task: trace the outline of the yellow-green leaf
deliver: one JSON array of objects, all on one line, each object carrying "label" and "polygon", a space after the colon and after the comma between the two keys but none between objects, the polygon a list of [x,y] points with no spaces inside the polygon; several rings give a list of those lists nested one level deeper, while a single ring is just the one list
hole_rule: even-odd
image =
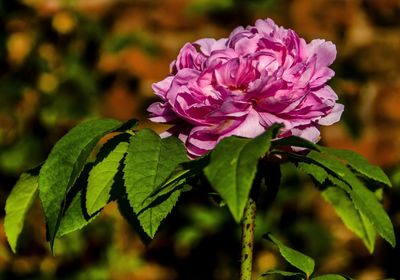
[{"label": "yellow-green leaf", "polygon": [[109,200],[111,188],[114,182],[114,177],[118,171],[120,163],[126,152],[128,147],[128,143],[124,142],[120,142],[109,155],[105,158],[99,163],[93,167],[89,174],[88,183],[86,194],[86,208],[89,215],[93,214],[105,206]]},{"label": "yellow-green leaf", "polygon": [[6,235],[11,248],[14,253],[16,252],[17,244],[19,236],[22,231],[27,212],[28,212],[31,207],[34,200],[37,196],[38,182],[38,176],[31,173],[23,173],[12,190],[7,199],[5,209],[6,214],[5,215],[4,226]]},{"label": "yellow-green leaf", "polygon": [[314,272],[315,262],[313,259],[306,255],[285,245],[277,238],[273,235],[269,233],[266,237],[268,237],[278,248],[282,257],[292,265],[305,273],[308,277]]}]

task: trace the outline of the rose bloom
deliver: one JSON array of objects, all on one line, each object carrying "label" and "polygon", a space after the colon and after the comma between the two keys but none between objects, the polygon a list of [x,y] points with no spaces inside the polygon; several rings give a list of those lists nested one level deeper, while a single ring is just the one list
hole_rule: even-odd
[{"label": "rose bloom", "polygon": [[221,139],[233,135],[251,138],[258,136],[275,123],[282,123],[284,127],[279,134],[279,138],[295,135],[316,143],[320,139],[319,125],[331,125],[339,120],[344,106],[335,102],[338,98],[334,91],[326,83],[335,73],[329,68],[336,56],[336,49],[334,43],[319,39],[307,43],[292,30],[277,26],[271,19],[256,21],[255,26],[238,27],[226,38],[217,40],[208,38],[201,39],[193,43],[186,43],[180,51],[176,60],[172,62],[170,75],[160,82],[153,84],[153,90],[163,101],[151,104],[148,109],[151,121],[174,125],[161,136],[175,135],[183,141],[191,158],[203,155],[214,148]]}]

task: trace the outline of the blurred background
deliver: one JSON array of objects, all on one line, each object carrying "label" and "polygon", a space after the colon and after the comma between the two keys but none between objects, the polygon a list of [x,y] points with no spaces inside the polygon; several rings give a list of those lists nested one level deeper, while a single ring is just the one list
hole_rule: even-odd
[{"label": "blurred background", "polygon": [[[3,226],[5,200],[21,171],[34,166],[44,160],[55,142],[73,126],[86,118],[109,117],[124,120],[135,118],[142,120],[141,127],[151,127],[159,132],[166,128],[146,121],[146,107],[156,100],[150,85],[168,75],[169,65],[185,42],[204,37],[225,38],[235,26],[254,24],[256,19],[270,17],[279,24],[293,29],[305,39],[323,38],[335,42],[339,55],[333,67],[337,75],[330,83],[347,107],[340,123],[323,130],[323,144],[334,147],[352,149],[366,156],[370,161],[383,167],[395,186],[385,191],[384,202],[399,235],[400,229],[400,110],[400,0],[99,0],[39,0],[9,1],[1,0],[0,5],[0,279],[124,279],[128,280],[211,279],[238,279],[240,230],[224,207],[216,207],[201,191],[184,194],[172,214],[164,221],[154,241],[146,247],[119,214],[115,205],[111,203],[95,221],[80,232],[73,233],[57,241],[55,258],[51,254],[45,239],[45,228],[40,207],[36,205],[29,215],[17,254],[12,254],[7,244]],[[370,256],[359,239],[344,227],[332,208],[321,197],[308,178],[298,173],[290,166],[285,166],[282,188],[275,202],[267,209],[258,209],[255,256],[255,274],[272,268],[289,269],[269,242],[262,240],[262,234],[271,230],[290,245],[317,259],[317,273],[345,273],[357,279],[379,280],[389,276],[400,280],[400,248],[393,249],[379,238],[374,256]]]}]

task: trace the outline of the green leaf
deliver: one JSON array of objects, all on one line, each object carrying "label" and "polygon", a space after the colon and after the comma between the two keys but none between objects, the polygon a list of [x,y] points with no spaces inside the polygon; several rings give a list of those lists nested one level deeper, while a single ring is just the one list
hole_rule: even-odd
[{"label": "green leaf", "polygon": [[[376,231],[387,241],[394,247],[396,242],[392,223],[388,215],[376,197],[374,193],[367,189],[356,176],[352,173],[350,169],[339,161],[326,154],[321,154],[312,150],[307,156],[307,157],[336,175],[337,178],[330,176],[330,180],[335,184],[344,189],[350,196],[356,208],[364,214],[370,221],[373,225]],[[342,179],[346,184],[340,183]]]},{"label": "green leaf", "polygon": [[133,135],[129,133],[120,133],[111,138],[101,146],[101,147],[96,155],[95,162],[93,163],[97,164],[104,160],[116,147],[119,143],[124,142],[129,143],[129,139]]},{"label": "green leaf", "polygon": [[222,140],[211,153],[210,163],[204,170],[206,176],[213,187],[221,196],[225,201],[235,220],[239,223],[242,218],[244,209],[249,196],[250,192],[257,169],[258,160],[265,155],[270,150],[271,140],[281,126],[275,125],[264,133],[254,139],[242,138],[234,136],[229,137]]},{"label": "green leaf", "polygon": [[310,279],[315,280],[352,280],[352,278],[345,276],[337,274],[327,274],[325,275],[317,276]]},{"label": "green leaf", "polygon": [[319,147],[323,152],[334,156],[343,161],[352,168],[361,174],[371,179],[384,184],[391,187],[391,183],[386,174],[382,170],[382,169],[377,166],[370,164],[367,159],[355,152],[350,150],[346,150],[336,149],[324,147]]},{"label": "green leaf", "polygon": [[[144,244],[149,244],[151,240],[148,235],[144,231],[142,226],[141,226],[137,216],[134,212],[128,200],[125,187],[122,183],[121,187],[117,188],[113,188],[114,194],[114,195],[117,199],[118,207],[120,213],[133,229],[139,236]],[[122,171],[121,173],[121,177],[123,175]]]},{"label": "green leaf", "polygon": [[[91,162],[86,164],[75,184],[67,194],[65,206],[66,210],[65,210],[61,219],[60,226],[57,233],[57,237],[61,237],[74,231],[82,229],[84,227],[96,218],[100,211],[89,214],[86,208],[86,196],[90,172],[95,164],[103,162],[115,149],[120,143],[125,143],[126,146],[129,140],[130,134],[125,133],[121,133],[108,140],[101,148],[96,157],[96,162]],[[117,172],[113,178],[113,183],[111,189],[115,191],[124,188],[124,183],[122,177],[122,169],[121,164],[117,167]],[[120,197],[110,197],[110,199],[117,199]]]},{"label": "green leaf", "polygon": [[101,162],[94,166],[89,175],[86,196],[86,208],[89,215],[91,215],[98,211],[105,206],[108,202],[110,198],[110,194],[111,188],[114,182],[114,177],[116,174],[121,161],[128,148],[128,143],[124,142],[120,142],[110,154],[105,158]]},{"label": "green leaf", "polygon": [[349,194],[354,203],[355,207],[370,221],[377,232],[387,241],[395,248],[396,241],[393,226],[391,221],[388,215],[385,211],[383,207],[377,199],[374,193],[369,190],[362,184],[358,184],[356,185],[352,185],[352,189]]},{"label": "green leaf", "polygon": [[[63,236],[77,230],[81,229],[91,222],[96,216],[100,212],[88,213],[86,209],[86,196],[88,185],[89,175],[94,165],[103,161],[112,153],[119,143],[129,141],[130,134],[123,133],[115,136],[107,141],[101,148],[96,156],[96,160],[93,164],[92,162],[86,164],[75,184],[68,193],[66,198],[65,209],[61,219],[60,226],[57,232],[57,237]],[[122,170],[121,166],[118,166],[118,171],[113,178],[113,183],[112,188],[117,189],[124,187],[124,184],[122,180]]]},{"label": "green leaf", "polygon": [[300,279],[305,279],[306,277],[307,276],[303,273],[297,272],[293,272],[277,270],[271,270],[266,272],[261,275],[263,277],[267,277],[273,275],[277,275],[285,277],[290,277]]},{"label": "green leaf", "polygon": [[188,183],[191,178],[193,178],[202,173],[204,167],[208,165],[209,161],[209,156],[205,154],[205,156],[179,164],[166,180],[153,191],[147,199],[154,199],[158,197],[166,194],[172,192],[178,188],[181,188]]},{"label": "green leaf", "polygon": [[[340,217],[346,226],[358,236],[362,239],[368,250],[372,253],[374,249],[376,236],[376,232],[370,222],[363,213],[358,210],[349,196],[345,191],[339,188],[328,187],[321,193],[327,202],[331,203],[339,217]],[[297,167],[304,172],[314,177],[314,178],[321,186],[329,176],[328,172],[322,167],[313,163],[299,162]]]},{"label": "green leaf", "polygon": [[74,185],[69,191],[66,196],[64,205],[64,209],[60,219],[60,224],[56,236],[61,237],[74,231],[81,229],[91,222],[96,217],[98,213],[91,216],[88,215],[85,206],[85,201],[87,185],[89,174],[95,164],[91,162],[84,166],[84,168]]},{"label": "green leaf", "polygon": [[117,128],[122,124],[118,121],[109,119],[102,120],[94,120],[82,123],[72,129],[55,144],[48,158],[41,169],[39,176],[39,193],[47,223],[48,235],[51,248],[53,248],[54,241],[60,222],[61,215],[64,210],[65,199],[65,195],[75,182],[82,170],[86,160],[90,153],[101,137]]},{"label": "green leaf", "polygon": [[153,238],[161,222],[169,213],[175,205],[182,191],[178,190],[161,199],[154,201],[151,205],[145,204],[148,198],[154,191],[160,185],[166,180],[179,164],[187,160],[186,151],[181,141],[174,137],[170,137],[161,139],[155,132],[145,129],[132,136],[125,162],[124,175],[125,182],[128,199],[138,219],[146,234]]},{"label": "green leaf", "polygon": [[117,201],[119,212],[139,236],[144,244],[149,244],[151,240],[147,234],[143,230],[138,219],[131,206],[127,197],[126,189],[124,179],[124,174],[126,154],[123,159],[116,175],[115,174],[114,183],[112,189],[110,193],[111,195],[111,199]]},{"label": "green leaf", "polygon": [[310,163],[300,162],[299,162],[297,166],[299,170],[303,171],[304,173],[308,174],[314,178],[319,184],[323,184],[328,177],[328,174],[326,170],[318,165]]},{"label": "green leaf", "polygon": [[340,217],[346,226],[362,239],[364,243],[370,252],[371,253],[373,252],[376,238],[376,233],[372,225],[369,220],[365,218],[363,214],[356,209],[351,199],[347,193],[343,190],[339,188],[335,187],[328,187],[321,193],[325,200],[331,204],[334,208],[339,217]]},{"label": "green leaf", "polygon": [[270,233],[265,236],[272,241],[278,248],[282,257],[292,265],[305,273],[306,273],[307,277],[308,277],[312,274],[314,270],[315,264],[314,260],[308,256],[298,251],[288,247],[281,242],[281,241]]},{"label": "green leaf", "polygon": [[15,254],[16,250],[18,239],[22,231],[27,213],[31,207],[37,195],[38,183],[38,179],[37,172],[31,171],[32,172],[23,173],[20,177],[16,184],[13,188],[7,199],[5,207],[5,212],[4,227],[7,238],[11,248]]},{"label": "green leaf", "polygon": [[86,218],[83,212],[82,205],[82,191],[79,191],[75,196],[65,212],[65,213],[61,220],[60,225],[57,232],[57,237],[61,237],[74,231],[82,229],[85,226],[94,218]]}]

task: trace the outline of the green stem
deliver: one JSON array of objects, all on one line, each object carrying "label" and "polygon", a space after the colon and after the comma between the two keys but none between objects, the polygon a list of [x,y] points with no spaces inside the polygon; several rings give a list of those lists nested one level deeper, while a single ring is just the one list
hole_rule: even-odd
[{"label": "green stem", "polygon": [[244,211],[244,215],[242,223],[241,260],[240,280],[251,280],[252,276],[253,247],[254,243],[254,236],[256,213],[256,205],[255,201],[250,197]]}]

